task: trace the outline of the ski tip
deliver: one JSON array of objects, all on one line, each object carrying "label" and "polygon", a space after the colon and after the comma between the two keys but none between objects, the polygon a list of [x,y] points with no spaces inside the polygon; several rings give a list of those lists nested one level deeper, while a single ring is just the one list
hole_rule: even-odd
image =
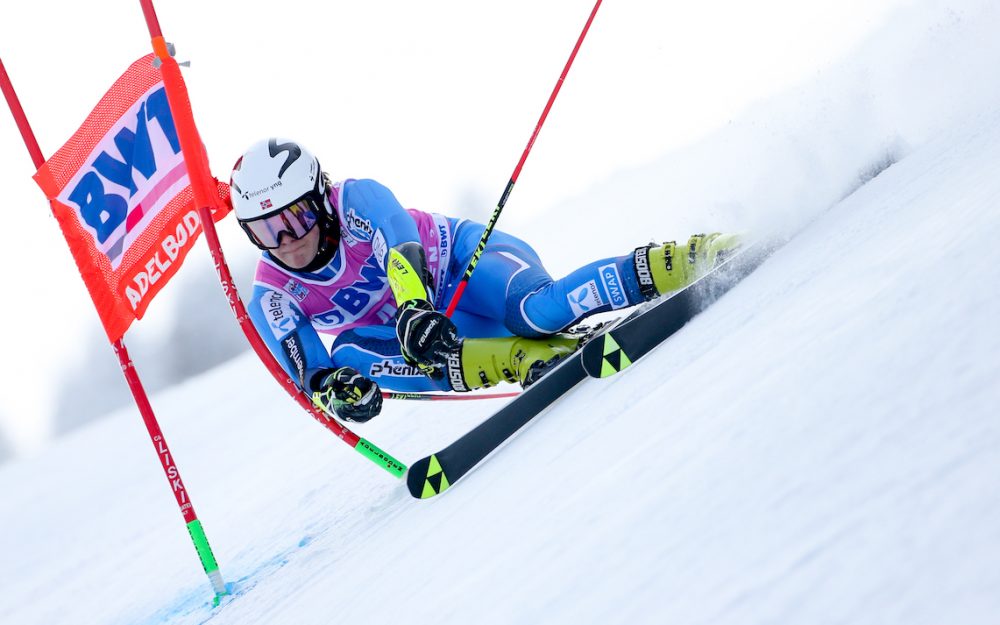
[{"label": "ski tip", "polygon": [[419,499],[426,499],[442,493],[450,487],[450,483],[446,476],[439,460],[435,454],[421,459],[411,465],[407,474],[407,487],[412,496]]}]

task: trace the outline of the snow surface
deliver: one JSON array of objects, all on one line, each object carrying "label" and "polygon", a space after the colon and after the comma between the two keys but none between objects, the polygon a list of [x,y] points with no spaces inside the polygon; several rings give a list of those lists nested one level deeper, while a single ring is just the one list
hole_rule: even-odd
[{"label": "snow surface", "polygon": [[[603,188],[629,183],[630,192],[595,191],[571,203],[579,218],[564,227],[620,252],[655,232],[678,237],[714,223],[777,229],[796,236],[746,280],[635,367],[612,379],[588,381],[455,488],[432,502],[413,501],[401,484],[353,452],[296,408],[252,357],[240,359],[153,398],[161,424],[226,578],[238,594],[213,610],[208,587],[137,413],[128,409],[68,436],[35,457],[10,463],[1,469],[0,622],[7,623],[517,623],[755,623],[990,624],[1000,620],[1000,426],[994,406],[1000,403],[1000,217],[1000,83],[995,70],[1000,60],[1000,8],[988,1],[915,2],[842,64],[777,98],[760,103],[717,133],[638,169],[614,174]],[[403,460],[413,460],[449,442],[502,404],[392,404],[376,421],[354,429]],[[611,233],[591,219],[613,199],[629,222]],[[551,228],[570,210],[558,207],[535,224]],[[551,264],[582,262],[586,255],[574,247]]]}]

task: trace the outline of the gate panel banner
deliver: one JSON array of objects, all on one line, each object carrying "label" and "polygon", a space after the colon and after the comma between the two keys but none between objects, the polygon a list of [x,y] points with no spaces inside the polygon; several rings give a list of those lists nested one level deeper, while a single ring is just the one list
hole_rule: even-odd
[{"label": "gate panel banner", "polygon": [[[40,168],[34,177],[49,200],[110,340],[118,341],[135,319],[140,319],[154,297],[174,275],[201,232],[201,223],[160,71],[154,67],[152,53],[134,62],[110,89],[73,137]],[[213,208],[213,220],[218,221],[229,212],[228,185],[217,182],[218,202]]]}]

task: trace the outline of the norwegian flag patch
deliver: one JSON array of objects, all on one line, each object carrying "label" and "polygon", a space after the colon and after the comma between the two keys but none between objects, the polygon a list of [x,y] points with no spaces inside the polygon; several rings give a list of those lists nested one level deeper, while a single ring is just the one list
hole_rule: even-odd
[{"label": "norwegian flag patch", "polygon": [[268,209],[272,207],[272,203],[270,199],[265,199],[260,202],[260,207],[263,209]]}]

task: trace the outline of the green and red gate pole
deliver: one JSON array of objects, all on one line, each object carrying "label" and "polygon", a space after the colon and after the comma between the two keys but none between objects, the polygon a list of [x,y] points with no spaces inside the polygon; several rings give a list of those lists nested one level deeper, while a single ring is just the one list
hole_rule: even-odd
[{"label": "green and red gate pole", "polygon": [[[123,373],[161,463],[199,558],[215,592],[214,605],[218,605],[222,597],[229,593],[201,523],[197,516],[172,455],[165,440],[142,384],[131,360],[123,340],[119,339],[112,344]],[[45,161],[29,123],[3,64],[0,59],[0,85],[36,169],[40,168]]]},{"label": "green and red gate pole", "polygon": [[196,127],[188,93],[177,62],[164,38],[151,0],[140,0],[151,38],[152,46],[162,73],[168,101],[177,131],[207,243],[228,302],[247,340],[270,373],[297,402],[321,424],[358,452],[396,477],[404,475],[408,467],[372,443],[360,437],[312,403],[311,399],[291,380],[263,342],[252,323],[241,300],[221,248],[210,210],[220,204],[215,180],[211,175],[206,152]]}]

